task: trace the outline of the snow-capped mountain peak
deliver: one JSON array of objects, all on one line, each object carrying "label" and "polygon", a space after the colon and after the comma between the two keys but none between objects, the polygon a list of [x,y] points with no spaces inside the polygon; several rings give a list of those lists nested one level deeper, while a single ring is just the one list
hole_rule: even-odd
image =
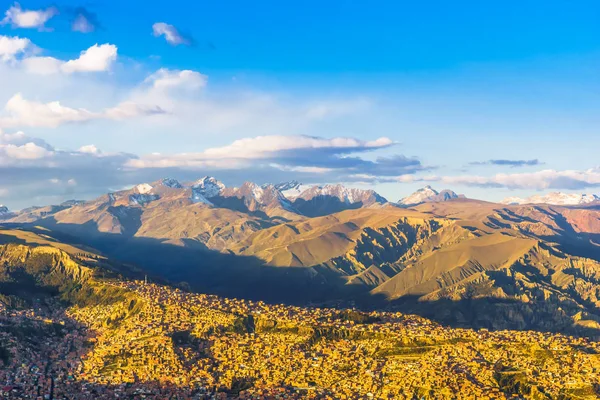
[{"label": "snow-capped mountain peak", "polygon": [[9,212],[9,211],[8,207],[4,206],[5,205],[0,204],[0,215],[4,214],[8,214]]},{"label": "snow-capped mountain peak", "polygon": [[284,197],[289,200],[293,200],[300,196],[301,193],[313,187],[314,186],[308,185],[304,185],[293,179],[292,181],[275,184],[274,187],[282,193]]},{"label": "snow-capped mountain peak", "polygon": [[501,201],[502,204],[539,204],[562,205],[581,205],[596,202],[600,202],[600,197],[596,195],[592,194],[565,193],[561,192],[553,192],[543,195],[535,195],[527,198],[513,197],[508,197]]},{"label": "snow-capped mountain peak", "polygon": [[399,203],[402,204],[407,205],[423,203],[433,196],[437,196],[439,193],[430,186],[428,185],[423,188],[419,189],[410,195],[400,200]]},{"label": "snow-capped mountain peak", "polygon": [[195,193],[198,193],[208,199],[219,195],[225,187],[224,184],[213,177],[205,176],[197,181],[193,184],[192,189]]},{"label": "snow-capped mountain peak", "polygon": [[439,192],[432,188],[431,186],[427,185],[408,196],[400,200],[398,204],[407,205],[415,205],[427,202],[434,202],[447,201],[452,199],[465,197],[461,195],[457,195],[454,191],[446,189]]},{"label": "snow-capped mountain peak", "polygon": [[[261,203],[265,190],[266,189],[254,183],[250,182],[247,185],[249,189],[251,189],[252,196],[257,202]],[[269,187],[270,186],[265,187],[268,189]]]}]

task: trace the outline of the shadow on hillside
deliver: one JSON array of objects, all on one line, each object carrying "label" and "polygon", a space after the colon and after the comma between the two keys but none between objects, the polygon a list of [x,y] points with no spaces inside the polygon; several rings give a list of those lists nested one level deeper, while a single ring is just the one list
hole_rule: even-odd
[{"label": "shadow on hillside", "polygon": [[[46,219],[43,226],[52,232],[34,226],[12,225],[36,233],[50,235],[61,242],[76,246],[90,246],[109,258],[124,263],[130,263],[142,268],[150,278],[162,281],[166,279],[173,284],[183,283],[182,287],[203,293],[277,303],[304,304],[322,302],[332,298],[342,297],[345,292],[343,278],[337,274],[318,274],[311,268],[279,267],[265,265],[263,261],[255,257],[223,253],[206,248],[202,243],[189,239],[181,240],[179,244],[174,244],[164,240],[142,237],[128,237],[124,235],[98,232],[95,223],[77,224],[56,224]],[[139,273],[132,277],[140,279]],[[122,274],[132,278],[131,274]]]},{"label": "shadow on hillside", "polygon": [[541,207],[535,207],[536,210],[552,218],[560,229],[567,234],[561,235],[549,236],[540,236],[540,239],[551,242],[557,242],[559,250],[572,255],[592,259],[600,262],[600,234],[576,232],[564,216],[557,212],[551,212]]},{"label": "shadow on hillside", "polygon": [[[367,299],[363,298],[361,305],[367,308],[383,308],[390,311],[399,311],[404,313],[415,314],[453,328],[460,328],[487,329],[491,331],[504,330],[530,330],[549,333],[559,333],[590,338],[596,340],[600,340],[600,329],[584,324],[575,325],[571,316],[582,310],[574,307],[573,303],[568,301],[547,301],[525,302],[515,299],[484,298],[466,299],[455,301],[448,299],[443,299],[432,301],[419,301],[418,296],[407,296],[388,302],[384,297],[377,295]],[[590,315],[589,320],[600,322],[598,315]]]},{"label": "shadow on hillside", "polygon": [[263,211],[257,210],[250,210],[245,202],[245,197],[231,197],[215,196],[210,199],[213,204],[220,208],[224,208],[244,213],[255,217],[260,218],[266,221],[270,221],[274,223],[286,223],[291,221],[286,218],[279,216],[270,216]]},{"label": "shadow on hillside", "polygon": [[[51,234],[57,239],[73,245],[91,246],[110,258],[143,267],[151,279],[163,282],[163,278],[185,289],[228,297],[298,305],[318,305],[332,307],[358,307],[364,309],[377,309],[392,310],[420,315],[449,326],[494,329],[527,329],[548,332],[556,332],[600,338],[600,331],[584,324],[574,326],[572,317],[579,312],[592,311],[591,317],[584,315],[584,319],[600,321],[600,310],[587,303],[584,310],[573,302],[552,297],[547,299],[527,302],[516,300],[481,297],[455,301],[445,299],[424,302],[415,297],[406,296],[391,302],[381,295],[370,294],[367,287],[358,285],[348,285],[341,275],[325,268],[283,267],[268,266],[257,258],[213,251],[192,240],[186,240],[176,244],[153,238],[133,237],[89,231],[84,234],[81,225],[59,224]],[[510,295],[510,283],[500,285]],[[38,228],[29,225],[26,229],[36,232]]]},{"label": "shadow on hillside", "polygon": [[329,195],[318,195],[309,200],[299,198],[293,202],[292,206],[302,214],[308,217],[316,217],[328,215],[350,209],[357,209],[363,206],[363,202],[358,202],[349,204],[341,201],[339,198]]}]

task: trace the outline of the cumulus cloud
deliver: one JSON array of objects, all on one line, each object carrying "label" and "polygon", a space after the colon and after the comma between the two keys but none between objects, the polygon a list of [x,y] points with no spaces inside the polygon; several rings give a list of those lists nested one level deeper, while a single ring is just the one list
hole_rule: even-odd
[{"label": "cumulus cloud", "polygon": [[82,153],[93,154],[100,154],[100,151],[95,145],[91,144],[92,145],[85,145],[79,148],[78,151],[78,152]]},{"label": "cumulus cloud", "polygon": [[84,122],[97,119],[104,119],[119,120],[143,116],[163,113],[162,109],[156,106],[152,107],[145,106],[129,102],[125,102],[113,107],[100,112],[93,112],[83,108],[73,108],[62,105],[59,101],[55,101],[47,103],[27,100],[20,93],[16,93],[5,105],[4,112],[6,116],[0,117],[0,128],[29,127],[42,127],[55,128],[63,124],[68,123]]},{"label": "cumulus cloud", "polygon": [[29,137],[22,132],[18,132],[11,134],[6,134],[0,131],[0,165],[4,165],[25,160],[40,160],[46,158],[52,157],[54,153],[54,149],[49,144],[42,140]]},{"label": "cumulus cloud", "polygon": [[102,72],[109,71],[117,58],[117,46],[110,44],[104,44],[100,45],[96,44],[81,52],[80,56],[76,59],[65,61],[60,60],[53,57],[42,57],[40,56],[24,58],[21,62],[26,71],[33,74],[46,75],[56,74],[61,72],[67,74],[93,72]]},{"label": "cumulus cloud", "polygon": [[57,101],[44,103],[26,100],[20,93],[16,93],[6,104],[4,110],[9,116],[0,118],[0,127],[16,127],[20,126],[41,127],[56,127],[67,122],[80,122],[89,120],[95,117],[94,113],[82,108],[77,109],[63,106]]},{"label": "cumulus cloud", "polygon": [[45,158],[51,156],[53,153],[47,150],[43,147],[37,145],[34,143],[30,142],[20,146],[12,145],[13,144],[4,145],[0,150],[5,153],[6,157],[18,160],[35,160]]},{"label": "cumulus cloud", "polygon": [[58,11],[54,6],[45,10],[26,10],[22,9],[19,3],[14,3],[14,5],[5,12],[5,17],[0,23],[3,25],[9,24],[16,28],[36,28],[42,30],[46,29],[45,26],[46,22],[59,13]]},{"label": "cumulus cloud", "polygon": [[490,160],[481,162],[472,162],[468,165],[487,165],[506,166],[514,168],[517,167],[531,166],[535,166],[543,164],[538,159],[524,160],[495,159]]},{"label": "cumulus cloud", "polygon": [[172,89],[197,90],[206,86],[208,77],[198,72],[190,70],[171,70],[164,68],[162,68],[149,76],[145,81],[146,83],[150,84],[153,89],[165,91]]},{"label": "cumulus cloud", "polygon": [[15,62],[17,57],[17,56],[26,54],[30,50],[34,47],[30,40],[26,38],[4,36],[0,35],[0,60],[3,62]]},{"label": "cumulus cloud", "polygon": [[81,72],[93,72],[108,71],[116,59],[117,57],[117,46],[110,44],[106,44],[100,45],[96,44],[81,53],[80,57],[74,60],[68,61],[61,66],[61,70],[66,73]]},{"label": "cumulus cloud", "polygon": [[187,35],[184,35],[179,32],[175,26],[162,22],[158,22],[152,25],[153,35],[156,37],[164,36],[165,40],[170,44],[175,46],[180,45],[191,45],[193,41],[192,38]]},{"label": "cumulus cloud", "polygon": [[20,146],[24,145],[28,143],[33,143],[48,150],[53,150],[53,147],[45,141],[43,139],[31,137],[27,135],[22,131],[18,131],[14,133],[4,133],[0,128],[0,145],[13,145]]}]

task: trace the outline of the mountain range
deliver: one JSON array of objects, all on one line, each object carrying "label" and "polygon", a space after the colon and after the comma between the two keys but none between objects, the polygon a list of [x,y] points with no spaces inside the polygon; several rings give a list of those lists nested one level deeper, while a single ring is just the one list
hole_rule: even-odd
[{"label": "mountain range", "polygon": [[172,282],[185,282],[193,290],[235,297],[302,304],[355,304],[364,307],[396,307],[447,323],[490,328],[558,330],[568,332],[600,329],[600,209],[595,202],[565,206],[545,204],[500,204],[468,199],[449,190],[439,192],[428,186],[394,204],[373,191],[347,188],[342,185],[305,186],[296,182],[262,185],[247,182],[239,187],[228,187],[210,176],[183,184],[169,178],[104,195],[88,202],[72,201],[56,206],[31,208],[17,213],[3,212],[0,222],[7,227],[38,235],[66,246],[95,249],[102,256]]},{"label": "mountain range", "polygon": [[540,204],[563,205],[567,206],[570,205],[581,205],[595,203],[600,203],[600,197],[593,194],[570,194],[559,192],[554,192],[544,195],[535,195],[527,198],[511,197],[506,198],[500,203],[505,204]]}]

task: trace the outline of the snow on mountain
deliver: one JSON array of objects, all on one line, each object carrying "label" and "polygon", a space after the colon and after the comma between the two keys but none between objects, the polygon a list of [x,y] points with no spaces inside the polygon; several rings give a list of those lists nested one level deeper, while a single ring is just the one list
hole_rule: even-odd
[{"label": "snow on mountain", "polygon": [[291,205],[290,201],[272,184],[264,185],[260,186],[252,182],[244,182],[240,187],[232,188],[226,188],[221,192],[221,196],[227,203],[232,204],[227,199],[237,198],[241,200],[247,209],[251,211],[263,210],[284,209],[291,212],[296,212]]},{"label": "snow on mountain", "polygon": [[278,189],[287,199],[292,201],[298,197],[299,197],[302,192],[309,189],[314,186],[301,184],[297,181],[293,180],[294,181],[285,182],[274,185],[274,187]]},{"label": "snow on mountain", "polygon": [[208,199],[218,196],[226,186],[223,183],[212,177],[205,176],[194,183],[192,187],[193,192],[199,194]]},{"label": "snow on mountain", "polygon": [[351,204],[362,203],[362,206],[367,206],[376,203],[385,203],[387,200],[372,190],[359,189],[346,187],[340,184],[332,185],[331,183],[323,186],[313,186],[301,192],[298,199],[311,200],[316,197],[330,197],[338,199],[341,202],[345,204]]},{"label": "snow on mountain", "polygon": [[145,194],[149,193],[152,189],[153,187],[150,185],[146,183],[142,184],[140,184],[135,187],[134,190],[141,194]]},{"label": "snow on mountain", "polygon": [[183,188],[183,187],[180,182],[174,179],[170,178],[164,178],[163,180],[162,178],[161,184],[165,186],[170,188],[179,189]]},{"label": "snow on mountain", "polygon": [[8,207],[5,206],[0,204],[0,215],[8,214],[9,212],[9,211]]},{"label": "snow on mountain", "polygon": [[71,207],[81,205],[85,203],[85,201],[83,200],[79,200],[71,199],[73,200],[68,200],[61,203],[60,206]]},{"label": "snow on mountain", "polygon": [[430,186],[429,185],[420,189],[408,196],[403,198],[399,202],[400,204],[409,205],[419,204],[425,202],[429,199],[433,197],[438,195],[439,193]]},{"label": "snow on mountain", "polygon": [[262,202],[262,198],[264,194],[264,189],[260,186],[256,184],[252,183],[252,195],[256,201],[260,203]]},{"label": "snow on mountain", "polygon": [[562,205],[582,205],[594,202],[600,202],[600,197],[596,195],[592,194],[562,193],[564,192],[553,192],[543,195],[535,195],[527,198],[513,197],[508,197],[501,201],[502,204],[539,204]]},{"label": "snow on mountain", "polygon": [[142,206],[147,204],[160,198],[159,197],[159,196],[155,194],[149,194],[145,193],[145,194],[140,193],[138,194],[133,194],[129,195],[129,204],[132,205],[142,205]]},{"label": "snow on mountain", "polygon": [[192,196],[189,198],[191,199],[193,203],[201,203],[213,206],[213,203],[211,202],[201,193],[197,191],[192,188]]},{"label": "snow on mountain", "polygon": [[249,197],[253,199],[258,203],[264,206],[281,206],[285,208],[291,207],[289,201],[274,185],[270,184],[261,186],[251,182],[245,182],[240,188],[236,190],[237,194],[244,197]]},{"label": "snow on mountain", "polygon": [[428,185],[418,190],[412,194],[400,200],[398,203],[404,205],[415,205],[427,202],[435,202],[446,201],[457,198],[465,197],[461,195],[458,195],[454,192],[450,190],[442,190],[440,193]]}]

